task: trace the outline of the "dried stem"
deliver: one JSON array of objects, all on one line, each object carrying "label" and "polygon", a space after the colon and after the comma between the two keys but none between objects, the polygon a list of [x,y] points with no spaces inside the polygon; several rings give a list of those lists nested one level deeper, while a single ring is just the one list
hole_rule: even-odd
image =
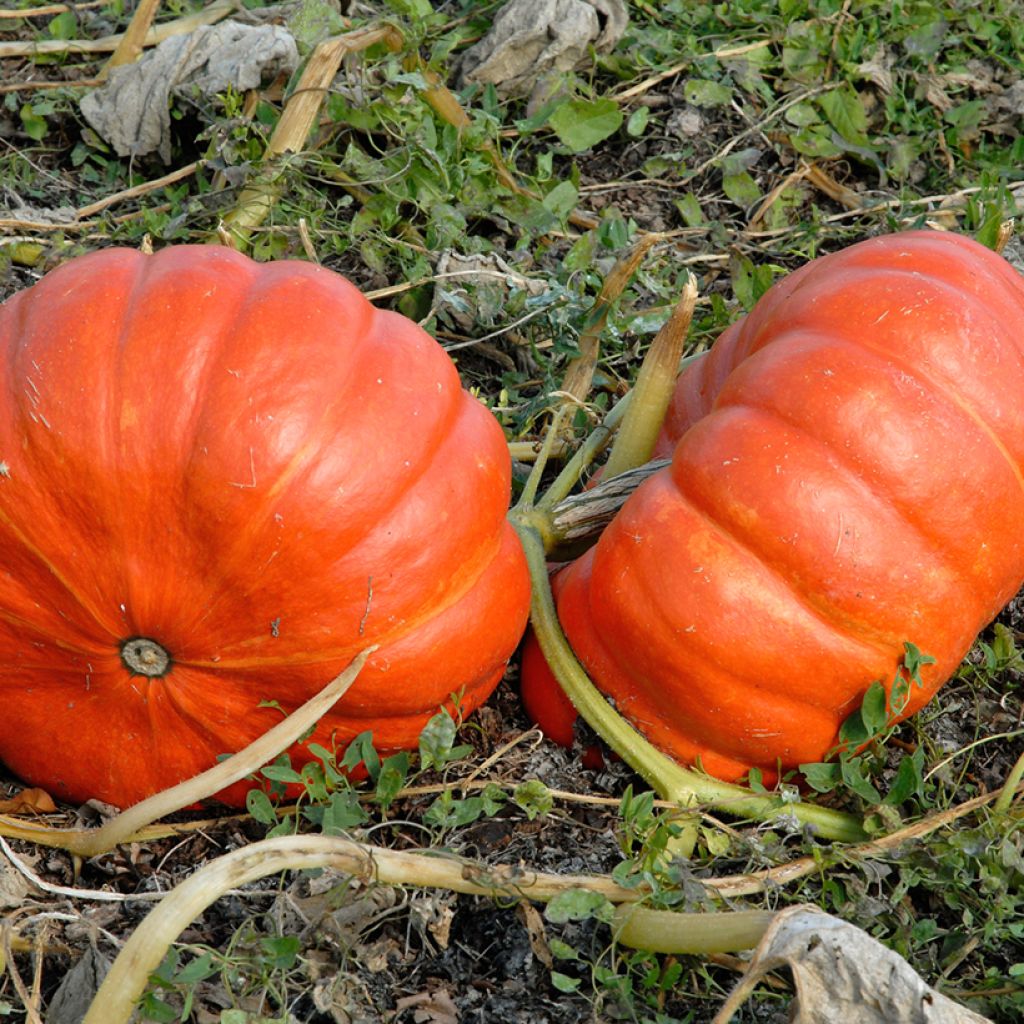
[{"label": "dried stem", "polygon": [[651,246],[660,238],[654,234],[642,237],[625,256],[619,259],[604,280],[579,339],[580,356],[570,362],[560,389],[582,402],[586,400],[590,390],[600,351],[600,339],[612,308],[627,286]]},{"label": "dried stem", "polygon": [[[82,54],[103,53],[116,51],[125,34],[116,34],[93,40],[44,40],[36,42],[0,42],[0,57],[29,57],[42,54]],[[190,15],[152,27],[146,34],[142,44],[148,48],[174,35],[188,33],[201,26],[216,23],[231,14],[236,8],[234,0],[216,0],[210,6]]]},{"label": "dried stem", "polygon": [[85,219],[123,201],[140,197],[194,175],[203,165],[203,161],[195,161],[158,178],[109,195],[100,200],[82,207],[76,211],[76,219]]},{"label": "dried stem", "polygon": [[108,77],[110,69],[117,66],[134,63],[142,53],[145,42],[160,4],[160,0],[140,0],[127,29],[121,38],[114,52],[98,76],[102,82]]},{"label": "dried stem", "polygon": [[102,7],[109,0],[90,0],[90,2],[69,4],[53,4],[32,8],[5,10],[0,10],[0,20],[7,19],[21,19],[35,17],[51,17],[69,11],[75,12]]},{"label": "dried stem", "polygon": [[403,38],[395,27],[386,25],[365,28],[325,40],[316,46],[270,138],[259,169],[238,196],[235,206],[224,218],[216,236],[210,241],[221,242],[225,237],[234,248],[243,249],[253,231],[264,223],[284,190],[283,170],[276,160],[287,153],[298,153],[304,149],[310,133],[317,123],[322,102],[336,75],[344,56],[382,42],[394,51],[402,48]]},{"label": "dried stem", "polygon": [[[291,836],[264,840],[217,858],[197,871],[154,908],[123,946],[84,1018],[83,1024],[127,1024],[151,973],[184,928],[225,892],[280,871],[329,867],[369,882],[402,885],[441,887],[460,893],[497,897],[547,900],[570,889],[585,888],[599,893],[616,902],[636,901],[639,892],[616,885],[607,878],[537,873],[516,867],[481,868],[480,864],[444,854],[383,849],[329,836]],[[700,936],[709,928],[714,949],[722,949],[720,914],[690,915],[691,942],[700,949]]]},{"label": "dried stem", "polygon": [[604,478],[609,479],[646,463],[651,456],[674,391],[676,376],[698,296],[696,281],[689,274],[682,295],[667,321],[656,336],[642,364],[632,391],[629,404],[604,471]]}]

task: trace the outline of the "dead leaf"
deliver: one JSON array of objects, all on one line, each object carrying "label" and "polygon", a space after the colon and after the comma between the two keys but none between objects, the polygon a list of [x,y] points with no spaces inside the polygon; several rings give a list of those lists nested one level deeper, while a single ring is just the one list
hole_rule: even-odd
[{"label": "dead leaf", "polygon": [[992,1024],[987,1020],[928,987],[904,959],[856,927],[811,906],[797,905],[777,913],[752,957],[747,973],[715,1017],[712,1024],[727,1024],[766,973],[788,967],[792,973],[797,993],[790,1009],[791,1024],[892,1024]]},{"label": "dead leaf", "polygon": [[465,81],[494,84],[499,94],[505,96],[530,94],[537,82],[555,72],[567,72],[588,60],[591,47],[600,52],[610,51],[622,36],[628,24],[628,10],[624,0],[511,0],[495,17],[492,28],[482,40],[467,51],[463,59],[462,74]]},{"label": "dead leaf", "polygon": [[42,814],[55,812],[57,808],[52,798],[45,790],[38,788],[26,788],[9,799],[0,800],[0,813],[13,814]]},{"label": "dead leaf", "polygon": [[406,1009],[414,1008],[413,1019],[418,1024],[459,1024],[459,1012],[446,989],[441,988],[434,992],[425,992],[415,995],[401,998],[396,1001],[395,1015]]},{"label": "dead leaf", "polygon": [[535,957],[550,971],[554,965],[554,959],[547,942],[543,917],[534,905],[526,901],[518,903],[517,913],[526,928],[531,949]]},{"label": "dead leaf", "polygon": [[213,96],[230,88],[242,91],[256,88],[264,81],[281,73],[290,74],[299,64],[295,40],[284,28],[275,25],[251,26],[228,20],[216,26],[204,26],[190,33],[168,38],[136,63],[112,68],[107,84],[83,97],[80,110],[94,130],[109,142],[120,156],[144,155],[157,150],[166,164],[171,159],[170,97],[177,94]]},{"label": "dead leaf", "polygon": [[79,960],[63,977],[50,1003],[46,1016],[46,1024],[80,1024],[110,966],[110,961],[90,945]]},{"label": "dead leaf", "polygon": [[856,70],[861,76],[874,83],[884,94],[890,94],[894,87],[894,78],[893,67],[895,63],[895,53],[887,48],[884,44],[880,44],[870,59],[858,65]]},{"label": "dead leaf", "polygon": [[498,254],[462,254],[448,249],[439,256],[436,266],[437,282],[435,288],[436,311],[445,313],[456,326],[467,332],[480,325],[490,327],[502,321],[511,290],[523,290],[533,297],[544,293],[546,286],[541,282],[517,272]]}]

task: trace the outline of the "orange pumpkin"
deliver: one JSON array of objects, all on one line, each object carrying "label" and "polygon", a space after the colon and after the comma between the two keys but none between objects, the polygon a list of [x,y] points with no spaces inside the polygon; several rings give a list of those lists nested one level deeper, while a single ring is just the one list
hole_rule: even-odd
[{"label": "orange pumpkin", "polygon": [[[813,262],[779,283],[679,381],[666,433],[678,438],[671,464],[640,486],[591,550],[556,578],[558,612],[567,637],[595,683],[657,747],[722,779],[735,780],[756,765],[768,774],[822,758],[836,742],[838,729],[875,679],[891,686],[908,640],[937,660],[922,670],[923,685],[892,702],[900,719],[922,707],[959,664],[980,629],[996,615],[1024,580],[1024,280],[1000,257],[963,236],[912,231],[871,240]],[[564,735],[569,712],[536,648],[524,664],[524,697]]]},{"label": "orange pumpkin", "polygon": [[[115,248],[73,260],[0,307],[0,757],[19,776],[69,801],[95,797],[124,806],[192,775],[254,739],[334,678],[362,648],[380,645],[353,687],[317,728],[313,741],[343,744],[365,729],[383,750],[414,746],[423,724],[455,693],[469,712],[489,696],[522,632],[528,608],[528,581],[521,549],[506,519],[511,469],[502,432],[487,410],[462,389],[454,366],[433,339],[400,315],[375,309],[351,284],[333,272],[295,261],[261,265],[224,248],[183,246],[150,256]],[[245,784],[220,794],[230,803],[244,799]]]}]

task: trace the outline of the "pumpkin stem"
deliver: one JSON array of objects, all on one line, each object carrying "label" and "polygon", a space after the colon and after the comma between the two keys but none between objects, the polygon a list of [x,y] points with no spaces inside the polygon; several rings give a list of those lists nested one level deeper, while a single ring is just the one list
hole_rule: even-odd
[{"label": "pumpkin stem", "polygon": [[658,750],[620,716],[593,684],[576,658],[559,624],[548,577],[544,545],[541,534],[527,514],[509,517],[521,540],[531,575],[531,622],[544,656],[570,701],[595,732],[663,798],[687,806],[695,802],[710,805],[734,815],[761,820],[772,820],[788,816],[814,828],[820,836],[848,842],[863,841],[867,835],[860,821],[852,815],[811,804],[785,802],[778,796],[757,794],[746,788],[717,780],[682,766]]}]

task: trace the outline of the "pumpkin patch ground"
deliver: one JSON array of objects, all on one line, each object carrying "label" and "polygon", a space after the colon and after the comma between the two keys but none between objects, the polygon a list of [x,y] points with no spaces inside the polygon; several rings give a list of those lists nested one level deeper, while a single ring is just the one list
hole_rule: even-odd
[{"label": "pumpkin patch ground", "polygon": [[[1024,701],[1024,600],[1012,597],[955,668],[967,583],[972,572],[994,576],[1021,559],[1011,536],[956,580],[935,576],[919,601],[932,635],[893,636],[909,686],[936,655],[953,677],[912,717],[895,725],[880,686],[849,706],[847,751],[775,781],[769,767],[743,780],[782,816],[730,813],[726,804],[671,807],[582,723],[563,722],[571,750],[545,739],[522,708],[518,656],[528,598],[523,556],[504,512],[540,483],[539,495],[635,383],[642,359],[694,276],[698,294],[685,352],[697,358],[772,287],[818,257],[900,231],[953,232],[1000,252],[1010,276],[1024,270],[1017,219],[1024,213],[1024,28],[1009,0],[874,7],[829,0],[725,5],[568,0],[564,4],[383,2],[174,0],[44,7],[18,0],[0,12],[0,351],[0,1020],[113,1024],[115,1001],[94,1000],[105,972],[176,886],[296,835],[312,849],[328,835],[353,844],[349,861],[226,878],[226,894],[189,914],[142,980],[135,1020],[211,1024],[715,1022],[774,911],[809,904],[878,938],[937,992],[984,1019],[1014,1022],[1024,1016]],[[137,825],[110,848],[77,846],[137,800],[217,761],[280,722],[373,644],[370,661],[319,728],[222,796]],[[945,422],[932,476],[950,551],[982,520],[1012,522],[972,435]],[[823,987],[835,1004],[799,1007],[790,970],[766,978],[731,1020],[855,1019],[838,972]],[[748,675],[778,636],[733,606],[702,614],[728,623]],[[967,316],[1024,335],[982,273],[968,282]],[[910,392],[859,432],[910,445],[916,398]],[[693,455],[717,428],[701,427],[687,443],[685,487],[717,487],[729,472]],[[916,533],[860,577],[866,587],[916,566]],[[792,656],[836,680],[848,666],[843,647]],[[628,930],[634,898],[701,936],[694,948],[657,916]],[[809,805],[856,834],[835,841],[797,817]],[[788,395],[821,420],[831,382]],[[124,700],[102,706],[107,670],[125,675]],[[648,592],[630,592],[630,616],[661,615]],[[999,403],[1021,386],[1007,378],[984,407],[1002,425]],[[641,628],[632,668],[660,658]],[[529,478],[559,408],[543,479]],[[759,373],[752,363],[726,385],[726,402]],[[595,537],[548,552],[561,563],[578,557]],[[619,519],[608,537],[640,536],[639,520]],[[65,688],[97,660],[88,695]],[[578,652],[593,663],[610,656],[590,637]],[[634,571],[599,547],[592,563]],[[771,509],[783,531],[790,486]],[[737,703],[735,733],[750,731],[750,714]],[[1024,580],[1003,581],[993,611]],[[1008,363],[977,368],[998,384]],[[629,687],[613,700],[629,715]]]}]

